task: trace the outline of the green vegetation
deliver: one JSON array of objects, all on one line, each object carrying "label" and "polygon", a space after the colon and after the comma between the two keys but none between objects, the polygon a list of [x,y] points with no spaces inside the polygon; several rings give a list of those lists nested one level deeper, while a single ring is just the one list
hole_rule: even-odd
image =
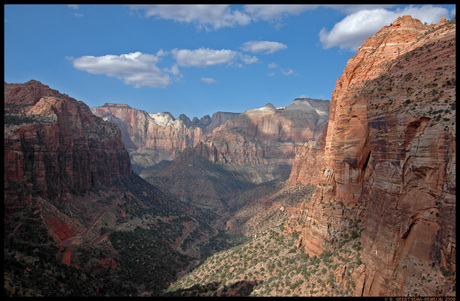
[{"label": "green vegetation", "polygon": [[[325,252],[319,256],[311,256],[298,246],[300,236],[299,232],[286,233],[286,220],[262,233],[257,235],[254,239],[225,251],[220,252],[210,257],[190,273],[181,278],[164,292],[169,296],[189,295],[190,291],[194,291],[195,296],[207,296],[212,295],[209,290],[209,286],[214,283],[219,283],[218,288],[214,295],[221,289],[244,281],[255,283],[252,289],[251,296],[309,296],[313,295],[330,296],[346,296],[352,294],[354,284],[349,271],[361,266],[360,253],[361,247],[359,221],[345,219],[341,222],[348,225],[343,230],[335,232],[332,236],[337,242],[329,245],[330,251]],[[335,274],[340,271],[348,271],[338,284]],[[342,203],[335,206],[344,207]]]},{"label": "green vegetation", "polygon": [[[132,296],[136,294],[137,290],[128,284],[120,285],[119,278],[111,271],[103,269],[95,269],[90,272],[85,268],[79,269],[61,263],[62,254],[49,234],[42,220],[34,213],[40,208],[34,199],[32,200],[25,209],[9,212],[9,217],[6,221],[4,241],[4,296],[11,297],[30,297],[50,296],[63,297],[67,296],[78,297],[101,295],[115,295]],[[102,258],[109,257],[102,250],[88,247],[83,247],[73,251],[74,255],[86,263],[91,258]],[[13,234],[10,229],[15,229]]]}]

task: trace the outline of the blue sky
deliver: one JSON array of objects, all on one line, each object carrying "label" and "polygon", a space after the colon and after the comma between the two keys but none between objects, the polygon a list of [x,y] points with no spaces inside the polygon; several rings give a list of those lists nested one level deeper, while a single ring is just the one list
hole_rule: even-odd
[{"label": "blue sky", "polygon": [[270,102],[276,106],[287,106],[298,96],[330,100],[336,81],[341,75],[346,64],[365,40],[384,26],[392,23],[400,15],[411,15],[429,24],[438,22],[444,15],[450,20],[456,16],[456,5],[299,5],[103,5],[4,5],[4,80],[8,83],[23,83],[33,78],[94,108],[107,102],[124,103],[150,113],[169,112],[176,118],[183,113],[190,117],[199,117],[219,111],[238,112],[261,107]]}]

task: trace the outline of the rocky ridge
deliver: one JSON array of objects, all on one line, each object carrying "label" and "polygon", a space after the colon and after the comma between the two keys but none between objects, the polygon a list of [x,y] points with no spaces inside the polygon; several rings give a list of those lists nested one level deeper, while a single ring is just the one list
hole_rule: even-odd
[{"label": "rocky ridge", "polygon": [[[310,202],[300,207],[297,219],[291,221],[291,231],[301,231],[302,248],[308,253],[318,255],[333,248],[340,229],[346,228],[350,220],[358,222],[360,240],[362,244],[361,266],[348,271],[355,286],[353,295],[363,296],[402,295],[440,295],[452,294],[456,266],[455,195],[455,143],[456,139],[455,120],[455,21],[446,22],[444,17],[439,23],[428,26],[409,16],[399,17],[391,26],[386,26],[364,42],[354,57],[350,59],[332,95],[328,128],[324,144],[307,146],[296,157],[290,183],[318,184],[319,189]],[[317,173],[317,165],[321,165],[319,179],[308,175]],[[440,274],[440,279],[430,282],[430,275]],[[340,210],[327,209],[338,205],[342,206]]]},{"label": "rocky ridge", "polygon": [[185,148],[194,146],[205,139],[215,128],[223,124],[237,114],[232,113],[220,112],[215,113],[212,118],[207,115],[199,119],[195,117],[192,120],[182,113],[177,120],[169,113],[148,113],[145,111],[131,108],[129,105],[123,104],[106,103],[104,106],[91,108],[91,111],[97,116],[101,117],[105,120],[113,122],[119,126],[122,134],[123,141],[130,154],[133,165],[140,170],[150,167],[164,160],[170,161],[177,157]]},{"label": "rocky ridge", "polygon": [[329,101],[310,99],[295,99],[287,108],[277,109],[270,103],[261,108],[248,110],[228,121],[225,125],[215,129],[212,135],[190,152],[195,152],[200,156],[207,156],[213,163],[229,163],[257,165],[264,164],[291,165],[298,147],[311,140],[316,140],[327,125],[328,117]]},{"label": "rocky ridge", "polygon": [[[32,80],[24,84],[4,84],[5,95],[4,99],[5,117],[4,140],[4,176],[5,191],[10,191],[11,186],[23,186],[43,195],[53,198],[63,197],[67,194],[84,194],[100,183],[107,185],[112,183],[113,178],[127,178],[131,176],[131,165],[128,152],[124,148],[119,130],[114,124],[106,122],[92,114],[88,106],[42,84],[36,81]],[[7,197],[10,202],[16,202],[21,196],[16,193]]]}]

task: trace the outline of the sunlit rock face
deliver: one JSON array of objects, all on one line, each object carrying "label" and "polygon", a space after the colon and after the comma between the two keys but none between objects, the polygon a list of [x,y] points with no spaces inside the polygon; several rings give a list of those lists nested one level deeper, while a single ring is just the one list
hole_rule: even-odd
[{"label": "sunlit rock face", "polygon": [[[106,184],[112,183],[112,177],[121,178],[129,178],[132,173],[129,155],[122,142],[120,132],[116,125],[106,122],[92,114],[88,106],[37,81],[32,80],[24,84],[12,84],[4,83],[4,102],[5,116],[4,139],[4,177],[5,191],[15,191],[11,187],[18,186],[51,198],[59,198],[68,193],[75,194],[85,194],[99,183]],[[16,206],[16,202],[22,189],[18,189],[16,193],[7,197],[9,205]]]},{"label": "sunlit rock face", "polygon": [[223,163],[231,162],[239,164],[250,164],[254,165],[265,164],[278,164],[291,166],[297,149],[311,140],[317,140],[327,125],[329,105],[329,101],[303,98],[294,100],[290,105],[284,108],[276,108],[270,103],[260,108],[248,110],[231,119],[224,125],[215,129],[213,133],[200,148],[209,148],[212,156],[211,161]]},{"label": "sunlit rock face", "polygon": [[122,132],[122,138],[125,145],[129,151],[132,160],[134,164],[147,168],[156,164],[163,160],[174,160],[186,147],[192,147],[203,141],[217,127],[223,124],[238,114],[235,113],[218,112],[213,114],[212,118],[207,115],[199,119],[195,117],[193,120],[182,114],[176,120],[171,114],[166,112],[160,113],[148,113],[145,111],[132,108],[128,105],[124,104],[118,104],[106,103],[104,106],[91,108],[91,111],[96,115],[117,124]]},{"label": "sunlit rock face", "polygon": [[[342,215],[338,217],[319,204],[341,202],[352,213],[348,218],[360,221],[362,249],[361,253],[362,265],[350,272],[356,285],[354,295],[400,295],[413,294],[416,286],[418,294],[431,295],[451,293],[452,273],[456,268],[455,194],[456,164],[456,108],[455,40],[456,24],[443,19],[437,24],[428,26],[409,16],[404,16],[366,40],[355,56],[350,59],[332,94],[327,134],[323,145],[310,145],[297,154],[290,180],[291,186],[298,182],[318,184],[319,189],[312,201],[302,209],[302,219],[292,226],[301,230],[305,251],[311,254],[319,254],[331,248],[327,241],[334,227],[340,227]],[[436,281],[422,281],[431,272]],[[321,160],[319,176],[317,170],[318,160]],[[441,267],[445,275],[439,276]]]}]

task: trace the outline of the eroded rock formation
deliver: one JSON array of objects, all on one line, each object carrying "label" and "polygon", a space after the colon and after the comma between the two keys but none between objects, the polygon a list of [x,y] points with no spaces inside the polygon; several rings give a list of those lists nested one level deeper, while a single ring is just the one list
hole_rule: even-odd
[{"label": "eroded rock formation", "polygon": [[116,123],[121,129],[123,142],[130,153],[133,164],[146,168],[154,165],[163,160],[172,160],[178,156],[187,147],[192,147],[205,140],[206,136],[211,133],[213,129],[223,124],[237,114],[231,113],[219,112],[214,114],[212,118],[207,115],[200,119],[195,117],[192,121],[185,115],[181,114],[177,120],[169,113],[148,113],[145,111],[131,108],[129,105],[108,103],[101,107],[97,107],[90,109],[94,114],[101,117],[106,120]]},{"label": "eroded rock formation", "polygon": [[[292,222],[292,228],[300,231],[305,251],[311,254],[320,254],[335,247],[329,243],[332,234],[350,220],[359,221],[362,247],[361,253],[362,265],[350,271],[355,284],[354,295],[396,295],[419,294],[423,295],[452,294],[452,273],[456,268],[455,196],[456,192],[455,176],[456,122],[455,20],[447,23],[444,17],[438,24],[428,26],[409,16],[399,17],[391,26],[386,26],[364,42],[354,57],[350,59],[332,95],[328,128],[323,151],[319,151],[311,145],[298,153],[291,176],[291,185],[298,182],[318,184],[319,189],[312,201],[301,208],[303,218],[298,222]],[[322,204],[340,204],[344,205],[344,210],[337,214]],[[322,160],[319,180],[316,171],[318,160]],[[436,281],[425,281],[430,277]]]},{"label": "eroded rock formation", "polygon": [[112,184],[112,177],[121,178],[130,177],[132,172],[128,153],[124,147],[119,129],[112,123],[106,122],[92,114],[88,106],[37,81],[32,80],[24,84],[4,84],[4,101],[5,117],[4,140],[4,177],[5,191],[15,192],[5,198],[9,205],[15,205],[21,195],[22,188],[26,188],[44,196],[56,199],[64,196],[68,193],[77,194],[84,194],[100,183],[108,185]]},{"label": "eroded rock formation", "polygon": [[248,110],[228,121],[225,125],[215,129],[212,135],[195,150],[198,155],[203,156],[209,155],[209,159],[213,162],[226,163],[230,162],[242,165],[247,164],[255,165],[268,164],[291,165],[298,147],[310,140],[316,140],[327,125],[329,101],[310,99],[295,99],[287,108],[277,109],[272,104],[268,104],[261,108]]}]

